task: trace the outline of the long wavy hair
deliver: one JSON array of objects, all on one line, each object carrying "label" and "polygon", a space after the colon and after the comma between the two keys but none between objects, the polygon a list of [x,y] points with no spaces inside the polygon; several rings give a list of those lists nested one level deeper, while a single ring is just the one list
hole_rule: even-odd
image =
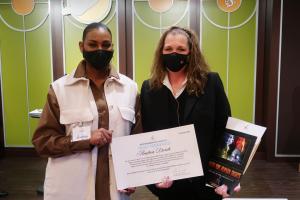
[{"label": "long wavy hair", "polygon": [[168,34],[181,34],[187,37],[190,52],[188,58],[188,63],[185,68],[187,75],[187,80],[186,89],[188,93],[194,95],[198,96],[204,93],[204,88],[207,81],[207,75],[210,70],[208,65],[205,61],[204,57],[200,50],[198,39],[195,33],[191,30],[184,28],[173,26],[164,32],[159,41],[158,45],[156,49],[153,63],[151,73],[150,81],[150,85],[151,89],[157,89],[162,87],[162,83],[167,73],[167,69],[163,64],[162,54],[165,42],[165,39]]}]

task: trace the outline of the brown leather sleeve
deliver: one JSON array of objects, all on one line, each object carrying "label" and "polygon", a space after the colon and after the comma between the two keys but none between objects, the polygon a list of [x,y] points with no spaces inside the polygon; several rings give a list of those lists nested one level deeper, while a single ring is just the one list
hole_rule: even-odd
[{"label": "brown leather sleeve", "polygon": [[50,87],[48,93],[46,103],[43,109],[39,122],[38,126],[33,135],[32,142],[36,150],[40,156],[47,157],[59,157],[72,154],[73,153],[90,150],[94,147],[89,143],[89,140],[80,141],[76,142],[71,142],[71,137],[66,135],[65,130],[65,126],[59,123],[60,112],[58,102],[56,96],[52,87]]},{"label": "brown leather sleeve", "polygon": [[132,129],[131,134],[135,134],[142,133],[143,131],[141,119],[141,107],[140,96],[141,95],[137,94],[135,108],[135,123]]}]

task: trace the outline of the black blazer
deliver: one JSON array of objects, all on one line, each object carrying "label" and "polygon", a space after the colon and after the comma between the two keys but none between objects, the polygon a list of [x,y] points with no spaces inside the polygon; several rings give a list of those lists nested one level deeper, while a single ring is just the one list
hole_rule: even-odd
[{"label": "black blazer", "polygon": [[[207,199],[211,199],[203,197],[209,192],[204,192],[205,188],[205,174],[207,170],[208,160],[212,152],[213,147],[217,141],[217,136],[224,131],[228,117],[231,115],[230,106],[224,90],[222,82],[218,74],[212,72],[208,74],[208,79],[204,89],[204,93],[199,96],[187,95],[184,110],[183,125],[194,124],[201,158],[204,171],[204,177],[198,177],[186,180],[175,181],[170,189],[159,189],[152,185],[148,187],[153,193],[162,199],[182,199],[178,197],[184,193],[185,196],[187,193],[198,193],[196,198]],[[159,89],[150,89],[149,80],[145,80],[142,86],[141,93],[141,102],[142,124],[145,132],[169,128],[168,117],[168,103],[167,98],[171,91],[167,87],[163,86]],[[191,188],[195,187],[195,191],[186,188],[187,184]],[[186,195],[183,199],[188,199]]]}]

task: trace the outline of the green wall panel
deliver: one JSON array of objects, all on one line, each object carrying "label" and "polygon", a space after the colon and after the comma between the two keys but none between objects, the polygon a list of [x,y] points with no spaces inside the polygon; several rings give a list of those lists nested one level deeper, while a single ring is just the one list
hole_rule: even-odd
[{"label": "green wall panel", "polygon": [[[49,88],[49,86],[52,81],[52,76],[51,59],[50,57],[51,53],[51,49],[49,35],[50,30],[49,27],[49,18],[41,27],[36,30],[31,32],[27,32],[26,35],[27,66],[28,74],[28,96],[29,100],[28,105],[30,111],[39,108],[43,108],[46,100],[46,96]],[[37,125],[38,119],[34,118],[30,118],[30,137],[32,137],[33,132]]]},{"label": "green wall panel", "polygon": [[249,121],[254,121],[255,91],[256,53],[257,42],[256,39],[257,25],[256,19],[258,15],[256,8],[257,1],[249,0],[243,0],[239,9],[229,14],[224,12],[218,8],[216,1],[202,1],[201,14],[201,22],[202,28],[201,32],[202,50],[212,70],[218,72],[221,77],[231,105],[232,111],[232,116]]},{"label": "green wall panel", "polygon": [[236,26],[244,22],[249,18],[251,17],[251,15],[255,9],[256,4],[257,0],[243,0],[241,5],[239,9],[234,12],[233,11],[230,15],[230,25],[232,26]]},{"label": "green wall panel", "polygon": [[[146,23],[156,27],[159,27],[160,25],[160,16],[150,8],[148,2],[146,1],[134,1],[134,8],[139,17]],[[136,19],[136,16],[135,17]]]},{"label": "green wall panel", "polygon": [[10,3],[12,1],[10,0],[1,0],[1,3]]},{"label": "green wall panel", "polygon": [[[48,3],[36,4],[33,12],[25,16],[17,15],[13,10],[10,5],[0,5],[0,13],[2,17],[11,27],[9,27],[0,19],[0,41],[2,80],[2,92],[5,134],[5,143],[7,147],[24,147],[31,146],[31,140],[32,134],[36,127],[38,120],[32,119],[28,116],[28,112],[34,109],[43,107],[48,89],[52,79],[51,66],[50,28],[49,17],[44,21],[48,14]],[[23,31],[23,26],[32,31]]]},{"label": "green wall panel", "polygon": [[134,44],[135,74],[135,80],[141,88],[141,85],[144,80],[149,78],[151,68],[154,56],[156,46],[160,36],[160,32],[158,31],[144,26],[139,20],[135,19],[135,33]]},{"label": "green wall panel", "polygon": [[[23,28],[23,17],[19,15],[16,15],[16,13],[12,11],[12,9],[11,5],[3,4],[1,5],[0,3],[0,13],[2,17],[5,21],[8,24],[16,28],[21,29]],[[1,23],[3,23],[2,20]]]},{"label": "green wall panel", "polygon": [[148,1],[133,1],[135,12],[133,18],[133,33],[134,50],[133,54],[134,64],[134,78],[140,88],[143,81],[149,78],[152,65],[154,57],[156,47],[158,43],[160,36],[165,29],[173,25],[185,27],[189,27],[188,17],[189,13],[188,11],[185,16],[185,9],[189,9],[188,1],[174,0],[173,6],[167,11],[162,13],[161,14],[152,10],[149,6]]},{"label": "green wall panel", "polygon": [[223,83],[226,90],[227,75],[227,71],[226,69],[227,63],[227,53],[226,55],[227,49],[227,39],[228,35],[226,30],[220,29],[214,26],[205,19],[204,18],[202,24],[203,29],[202,34],[202,39],[201,46],[203,54],[212,71],[215,71],[219,73],[223,81]]},{"label": "green wall panel", "polygon": [[232,111],[233,115],[248,121],[252,121],[253,117],[254,101],[255,70],[256,63],[255,56],[256,41],[255,34],[256,28],[255,17],[240,29],[233,29],[230,33],[229,69],[228,96],[230,101],[232,105]]},{"label": "green wall panel", "polygon": [[[82,34],[84,29],[86,25],[79,22],[76,19],[69,15],[63,17],[64,25],[64,40],[65,62],[65,72],[68,73],[72,72],[72,70],[76,68],[78,64],[83,58],[81,53],[79,49],[79,43],[82,39]],[[112,2],[112,7],[108,15],[102,22],[106,24],[110,29],[112,33],[114,48],[114,55],[112,60],[113,66],[114,64],[115,69],[119,70],[118,61],[118,36],[117,27],[116,6],[117,6],[115,1]]]},{"label": "green wall panel", "polygon": [[[168,27],[171,25],[175,24],[179,26],[188,27],[187,19],[188,21],[187,15],[185,15],[186,10],[188,15],[189,13],[189,6],[187,2],[188,1],[174,1],[173,5],[171,9],[163,13],[162,14],[162,25],[163,27],[167,26]],[[184,19],[180,20],[182,16],[183,18]],[[179,20],[179,24],[178,22]]]},{"label": "green wall panel", "polygon": [[19,145],[28,145],[29,135],[28,124],[28,120],[26,90],[26,79],[24,47],[24,33],[20,32],[16,32],[8,28],[0,22],[1,38],[5,38],[5,40],[1,40],[1,50],[2,54],[1,58],[2,76],[2,92],[4,117],[5,133],[6,145],[10,146]]},{"label": "green wall panel", "polygon": [[79,41],[81,41],[82,35],[83,30],[73,25],[73,24],[69,21],[73,19],[65,19],[68,18],[72,18],[69,16],[64,16],[64,39],[65,45],[64,43],[65,59],[65,73],[69,73],[75,68],[76,68],[79,62],[82,58],[82,56],[79,49]]},{"label": "green wall panel", "polygon": [[48,4],[36,4],[34,10],[29,14],[25,16],[25,27],[26,29],[30,29],[35,27],[42,23],[44,19],[48,16]]},{"label": "green wall panel", "polygon": [[227,13],[224,12],[219,9],[217,5],[217,0],[209,0],[205,1],[201,0],[202,6],[202,14],[204,14],[205,13],[208,18],[215,23],[220,25],[227,26],[228,22]]}]

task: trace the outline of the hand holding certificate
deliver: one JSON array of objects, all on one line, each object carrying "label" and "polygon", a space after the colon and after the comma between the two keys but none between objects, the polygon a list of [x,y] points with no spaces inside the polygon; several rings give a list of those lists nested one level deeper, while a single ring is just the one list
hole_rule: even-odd
[{"label": "hand holding certificate", "polygon": [[111,145],[112,154],[117,184],[117,188],[121,189],[157,183],[162,181],[164,177],[168,177],[172,180],[176,180],[198,176],[203,176],[203,171],[199,152],[195,132],[193,124],[180,127],[151,132],[135,135],[113,138]]}]

